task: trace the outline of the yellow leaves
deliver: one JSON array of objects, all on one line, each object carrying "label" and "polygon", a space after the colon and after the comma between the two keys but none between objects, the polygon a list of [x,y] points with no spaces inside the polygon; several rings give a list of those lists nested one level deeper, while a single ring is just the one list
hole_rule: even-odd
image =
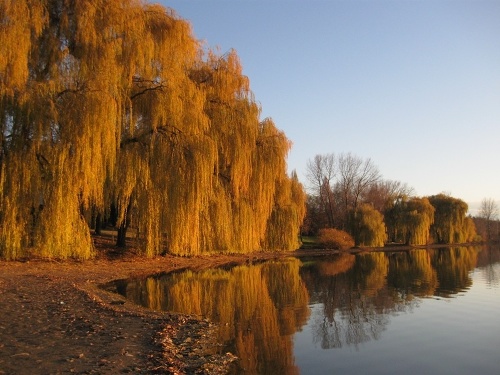
[{"label": "yellow leaves", "polygon": [[12,96],[16,90],[20,90],[27,81],[29,72],[28,65],[30,50],[34,47],[32,44],[32,38],[38,37],[46,24],[47,19],[42,1],[16,0],[3,0],[0,5],[0,95],[5,95]]},{"label": "yellow leaves", "polygon": [[93,255],[88,225],[83,216],[91,210],[102,213],[112,204],[118,206],[118,226],[132,217],[147,256],[154,256],[166,250],[178,255],[196,255],[212,251],[243,252],[259,250],[269,236],[276,236],[272,248],[289,249],[296,247],[296,232],[304,213],[302,189],[298,181],[290,183],[286,173],[286,156],[291,144],[269,119],[259,122],[260,108],[254,100],[236,52],[218,56],[212,52],[204,55],[200,45],[193,37],[190,24],[158,5],[145,4],[140,0],[38,1],[3,1],[0,5],[0,113],[3,141],[1,151],[10,157],[1,159],[0,225],[1,257],[15,258],[28,246],[26,253],[62,258],[68,257],[87,258]]},{"label": "yellow leaves", "polygon": [[354,233],[356,245],[362,246],[379,247],[383,247],[387,239],[387,238],[383,215],[370,204],[361,204],[351,215],[351,233]]},{"label": "yellow leaves", "polygon": [[431,230],[434,240],[438,243],[462,243],[466,241],[466,237],[471,237],[470,229],[472,229],[465,221],[468,208],[467,204],[462,200],[442,194],[429,197],[430,203],[434,206],[435,210],[434,221]]}]

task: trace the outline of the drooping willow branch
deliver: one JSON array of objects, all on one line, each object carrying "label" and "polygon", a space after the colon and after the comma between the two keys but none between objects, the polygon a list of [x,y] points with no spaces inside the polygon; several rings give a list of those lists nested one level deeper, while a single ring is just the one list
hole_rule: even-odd
[{"label": "drooping willow branch", "polygon": [[149,80],[138,77],[134,77],[133,80],[134,85],[141,90],[131,95],[130,98],[132,100],[148,92],[159,90],[163,90],[166,86],[164,84],[160,83],[159,84],[159,80]]},{"label": "drooping willow branch", "polygon": [[124,139],[120,142],[120,148],[123,148],[130,144],[139,143],[144,146],[147,144],[146,140],[150,137],[156,134],[167,137],[172,141],[177,138],[184,136],[184,133],[178,128],[172,125],[158,127],[154,129],[151,129],[137,136],[132,137]]}]

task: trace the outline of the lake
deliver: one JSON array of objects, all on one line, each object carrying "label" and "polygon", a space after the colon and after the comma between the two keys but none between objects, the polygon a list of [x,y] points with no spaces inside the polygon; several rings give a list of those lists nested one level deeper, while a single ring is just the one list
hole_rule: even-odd
[{"label": "lake", "polygon": [[500,247],[456,247],[399,252],[378,252],[303,258],[294,258],[218,268],[196,272],[188,270],[166,274],[154,275],[144,279],[119,280],[115,282],[116,290],[127,298],[148,308],[196,315],[219,323],[220,352],[232,352],[240,358],[238,373],[243,374],[465,374],[500,374]]}]

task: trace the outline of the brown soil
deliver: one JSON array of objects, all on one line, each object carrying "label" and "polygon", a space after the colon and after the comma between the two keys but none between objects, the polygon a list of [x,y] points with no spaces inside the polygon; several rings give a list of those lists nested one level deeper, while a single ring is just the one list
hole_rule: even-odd
[{"label": "brown soil", "polygon": [[[249,256],[212,256],[185,258],[168,256],[152,259],[114,253],[112,245],[101,237],[98,241],[99,255],[96,260],[82,262],[68,261],[62,262],[32,259],[21,262],[0,262],[0,374],[111,374],[122,373],[145,374],[212,374],[225,373],[235,358],[229,354],[220,356],[211,354],[209,349],[214,345],[214,335],[209,335],[213,327],[210,322],[192,317],[148,310],[135,305],[119,296],[101,289],[99,285],[115,279],[133,277],[185,268],[201,269],[229,263],[241,263],[249,260]],[[275,258],[277,254],[252,254],[253,259]]]}]

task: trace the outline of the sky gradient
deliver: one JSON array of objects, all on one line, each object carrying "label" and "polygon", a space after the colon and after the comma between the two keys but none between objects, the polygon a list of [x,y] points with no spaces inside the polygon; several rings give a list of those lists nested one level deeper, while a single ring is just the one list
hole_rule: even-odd
[{"label": "sky gradient", "polygon": [[472,214],[483,198],[492,198],[500,202],[500,1],[384,1],[204,0],[162,0],[161,4],[174,9],[180,17],[191,22],[195,36],[222,54],[232,49],[236,50],[256,98],[262,108],[262,118],[271,117],[294,144],[288,158],[289,171],[295,169],[304,184],[306,163],[317,154],[350,152],[363,158],[371,158],[385,179],[402,181],[414,188],[417,196],[427,196],[444,192],[468,202]]}]

